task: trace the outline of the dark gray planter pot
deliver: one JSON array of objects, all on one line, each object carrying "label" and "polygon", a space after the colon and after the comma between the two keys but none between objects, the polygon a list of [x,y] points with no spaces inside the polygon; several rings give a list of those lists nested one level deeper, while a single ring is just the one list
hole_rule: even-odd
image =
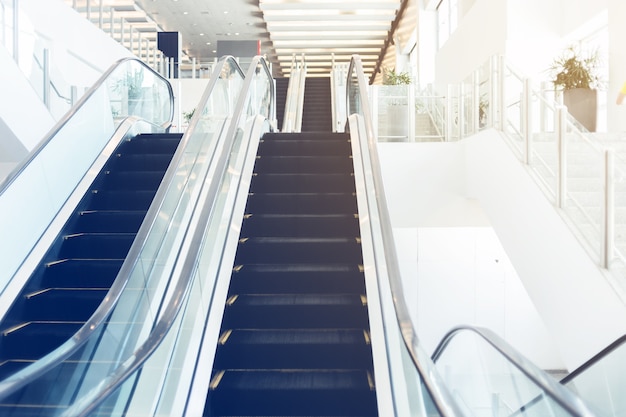
[{"label": "dark gray planter pot", "polygon": [[590,132],[596,132],[597,114],[597,90],[593,89],[577,88],[563,91],[563,104],[568,108],[568,112]]}]

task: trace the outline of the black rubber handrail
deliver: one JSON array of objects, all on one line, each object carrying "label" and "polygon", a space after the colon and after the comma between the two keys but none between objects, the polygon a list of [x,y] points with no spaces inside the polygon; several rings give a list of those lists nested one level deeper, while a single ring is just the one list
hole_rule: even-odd
[{"label": "black rubber handrail", "polygon": [[603,359],[626,343],[626,335],[623,335],[610,344],[605,348],[595,355],[590,359],[584,363],[561,380],[561,384],[565,385],[571,382],[592,367],[603,360]]}]

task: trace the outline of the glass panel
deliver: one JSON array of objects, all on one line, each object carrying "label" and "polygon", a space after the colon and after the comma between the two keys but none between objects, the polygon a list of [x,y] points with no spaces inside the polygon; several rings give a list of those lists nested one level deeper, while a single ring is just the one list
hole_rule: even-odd
[{"label": "glass panel", "polygon": [[564,384],[573,391],[589,404],[598,410],[598,415],[607,416],[624,416],[626,412],[626,397],[623,396],[623,387],[626,386],[626,374],[622,371],[626,365],[626,345],[622,343],[621,345],[612,350],[607,354],[577,375],[570,381]]},{"label": "glass panel", "polygon": [[436,366],[455,398],[470,415],[487,417],[516,415],[535,416],[565,416],[571,414],[553,400],[533,381],[516,367],[490,344],[477,334],[469,331],[457,332],[436,361]]}]

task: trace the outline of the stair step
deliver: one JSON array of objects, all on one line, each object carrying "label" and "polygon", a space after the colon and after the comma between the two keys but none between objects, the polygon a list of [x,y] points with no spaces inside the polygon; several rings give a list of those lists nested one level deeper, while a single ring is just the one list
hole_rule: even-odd
[{"label": "stair step", "polygon": [[163,178],[163,171],[115,171],[110,171],[94,183],[93,189],[97,190],[101,189],[105,189],[109,191],[124,190],[128,190],[130,189],[134,191],[143,190],[156,190],[159,186]]},{"label": "stair step", "polygon": [[112,233],[136,233],[146,215],[146,210],[136,211],[114,210],[110,211],[96,210],[89,210],[77,213],[74,218],[72,223],[68,226],[68,232],[71,233],[77,231],[81,231],[87,233],[107,232]]},{"label": "stair step", "polygon": [[355,191],[354,179],[352,176],[344,174],[263,174],[252,177],[250,188],[252,192],[267,192],[290,193],[313,192],[326,192],[324,193]]},{"label": "stair step", "polygon": [[244,237],[262,236],[269,237],[294,237],[298,236],[319,237],[354,237],[360,234],[358,219],[355,215],[337,214],[315,215],[271,214],[259,214],[257,215],[251,215],[244,220],[240,235]]},{"label": "stair step", "polygon": [[0,346],[2,350],[2,354],[0,357],[0,363],[8,359],[14,360],[31,360],[40,358],[49,352],[49,345],[53,345],[58,346],[67,340],[67,334],[73,335],[84,323],[82,322],[58,322],[49,321],[45,322],[26,322],[9,333],[5,334],[8,329],[4,329],[0,336]]},{"label": "stair step", "polygon": [[311,263],[315,262],[324,263],[351,263],[358,264],[362,258],[360,241],[355,238],[316,238],[284,237],[253,237],[240,241],[236,256],[237,264],[258,263]]},{"label": "stair step", "polygon": [[75,288],[79,287],[86,288],[100,288],[109,287],[117,275],[123,263],[123,259],[100,259],[94,260],[72,259],[66,259],[58,262],[53,262],[39,266],[37,272],[25,287],[27,291],[31,291],[35,288]]},{"label": "stair step", "polygon": [[302,294],[313,293],[351,293],[365,294],[364,276],[358,265],[338,264],[247,264],[236,266],[231,278],[230,291],[237,293],[247,292],[254,293],[261,293],[268,288],[272,288],[275,293],[284,293],[288,294],[298,292]]},{"label": "stair step", "polygon": [[110,161],[109,164],[109,169],[114,170],[133,171],[131,170],[142,171],[165,171],[168,167],[172,159],[172,155],[168,153],[144,153],[136,154],[127,152],[123,152],[118,151]]},{"label": "stair step", "polygon": [[22,309],[21,320],[26,321],[86,321],[100,304],[110,288],[48,288],[26,294]]},{"label": "stair step", "polygon": [[262,157],[269,155],[276,157],[281,156],[325,156],[348,155],[351,153],[351,146],[348,140],[337,139],[319,140],[314,140],[300,139],[296,140],[290,139],[278,139],[273,138],[269,139],[265,139],[259,144],[258,155]]},{"label": "stair step", "polygon": [[254,193],[249,196],[246,209],[246,212],[252,214],[263,214],[267,213],[280,214],[352,214],[357,213],[357,207],[355,195],[351,193]]},{"label": "stair step", "polygon": [[262,156],[257,159],[255,166],[255,172],[263,172],[264,174],[283,173],[297,174],[308,173],[340,173],[349,174],[353,172],[353,163],[352,158],[341,156],[304,156],[286,155],[284,156]]},{"label": "stair step", "polygon": [[211,390],[220,391],[222,395],[218,397],[209,397],[204,415],[277,416],[313,416],[317,415],[334,416],[376,416],[376,399],[372,373],[362,370],[287,370],[248,371],[228,370],[219,373],[212,379]]},{"label": "stair step", "polygon": [[92,210],[129,210],[133,211],[140,210],[146,210],[150,205],[156,193],[156,190],[145,191],[147,190],[129,191],[120,190],[112,191],[104,191],[100,190],[91,192],[91,203],[89,208]]},{"label": "stair step", "polygon": [[58,253],[58,259],[124,259],[135,238],[136,233],[82,233],[64,236],[61,248]]},{"label": "stair step", "polygon": [[229,329],[222,334],[218,348],[224,353],[216,356],[220,359],[214,365],[214,369],[284,369],[288,368],[307,369],[319,369],[342,368],[351,369],[372,368],[371,348],[369,344],[370,338],[369,333],[363,329],[286,329],[282,330],[270,329],[253,330],[241,329]]},{"label": "stair step", "polygon": [[222,328],[270,329],[303,328],[368,328],[367,304],[365,296],[357,294],[244,294],[231,296],[225,311]]}]

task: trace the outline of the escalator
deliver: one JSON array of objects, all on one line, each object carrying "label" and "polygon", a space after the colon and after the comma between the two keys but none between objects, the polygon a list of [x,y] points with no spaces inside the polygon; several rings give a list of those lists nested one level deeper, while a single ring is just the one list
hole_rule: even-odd
[{"label": "escalator", "polygon": [[8,311],[0,325],[0,381],[54,350],[71,337],[91,316],[102,301],[116,277],[159,186],[181,138],[181,134],[141,134],[120,143],[91,185]]},{"label": "escalator", "polygon": [[378,414],[369,329],[368,308],[365,286],[349,134],[324,133],[264,134],[259,147],[236,255],[204,412],[204,416],[262,415],[283,416],[372,416]]}]

